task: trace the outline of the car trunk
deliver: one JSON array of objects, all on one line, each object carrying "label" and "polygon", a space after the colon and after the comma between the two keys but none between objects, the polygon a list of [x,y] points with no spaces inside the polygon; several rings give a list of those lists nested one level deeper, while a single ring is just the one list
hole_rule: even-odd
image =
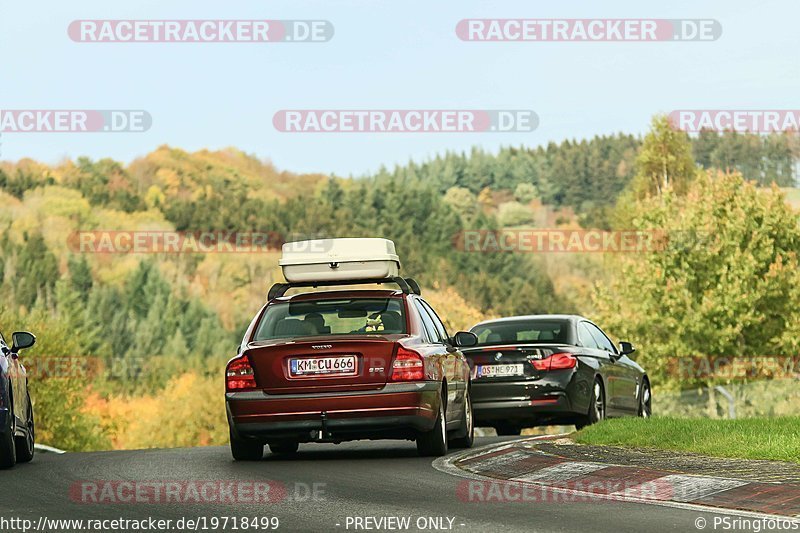
[{"label": "car trunk", "polygon": [[464,350],[464,353],[468,360],[471,368],[473,382],[503,382],[539,379],[546,374],[548,370],[538,370],[533,363],[539,360],[545,360],[554,353],[566,351],[563,346],[535,344],[535,345],[497,346],[485,346]]},{"label": "car trunk", "polygon": [[259,387],[269,394],[281,394],[315,392],[343,392],[380,389],[387,383],[391,370],[392,359],[397,341],[406,335],[367,336],[363,335],[332,335],[300,340],[282,339],[251,343],[246,352],[254,371],[254,376]]}]

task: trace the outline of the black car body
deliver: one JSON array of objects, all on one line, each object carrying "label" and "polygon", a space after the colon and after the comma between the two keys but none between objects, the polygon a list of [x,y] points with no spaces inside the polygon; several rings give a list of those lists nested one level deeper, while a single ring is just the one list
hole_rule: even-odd
[{"label": "black car body", "polygon": [[0,468],[8,468],[17,463],[29,462],[33,459],[35,436],[33,409],[29,396],[26,370],[19,358],[19,351],[34,345],[35,337],[27,332],[14,332],[12,347],[8,346],[1,333],[0,336]]},{"label": "black car body", "polygon": [[574,424],[579,428],[607,417],[630,416],[649,416],[651,412],[650,383],[645,371],[629,357],[635,349],[626,341],[617,347],[600,328],[584,317],[571,315],[534,315],[506,318],[481,322],[470,330],[478,336],[479,344],[463,351],[470,362],[472,377],[472,397],[476,425],[496,427],[498,434],[518,434],[522,428],[542,425]]}]

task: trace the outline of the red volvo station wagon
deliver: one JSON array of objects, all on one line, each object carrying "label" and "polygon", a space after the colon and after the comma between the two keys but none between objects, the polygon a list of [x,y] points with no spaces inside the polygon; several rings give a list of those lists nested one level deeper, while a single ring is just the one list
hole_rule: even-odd
[{"label": "red volvo station wagon", "polygon": [[226,367],[226,399],[232,455],[237,460],[261,460],[265,443],[273,453],[296,453],[300,442],[338,442],[360,439],[414,439],[421,456],[443,456],[450,447],[471,447],[474,433],[469,366],[459,347],[473,346],[478,339],[468,331],[451,336],[431,306],[420,297],[417,283],[397,277],[386,281],[398,283],[402,290],[336,290],[283,296],[288,289],[299,285],[277,284],[270,292],[269,302],[256,314],[245,335],[238,354]]}]

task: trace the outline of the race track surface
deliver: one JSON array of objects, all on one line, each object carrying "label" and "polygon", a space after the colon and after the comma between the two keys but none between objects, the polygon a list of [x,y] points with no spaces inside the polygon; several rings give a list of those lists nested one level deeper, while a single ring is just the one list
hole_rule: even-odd
[{"label": "race track surface", "polygon": [[[414,443],[399,441],[361,442],[339,444],[303,444],[297,457],[267,455],[258,463],[234,463],[226,447],[37,455],[33,463],[0,472],[0,517],[27,519],[39,525],[39,519],[145,519],[149,517],[174,520],[171,531],[178,531],[174,521],[207,517],[277,517],[280,522],[279,531],[334,531],[419,530],[446,530],[471,532],[500,531],[564,531],[623,532],[696,531],[695,522],[701,516],[707,520],[709,531],[715,513],[642,504],[607,501],[475,502],[463,498],[463,479],[433,469],[431,459],[418,457]],[[227,482],[248,488],[250,482],[261,483],[261,491],[268,484],[270,502],[253,503],[246,489],[232,502],[219,503],[215,492],[198,495],[187,488],[193,480],[206,488]],[[178,483],[181,488],[168,503],[152,501],[164,483]],[[487,437],[476,439],[476,447],[512,439]],[[409,523],[385,521],[388,517],[406,517]],[[234,531],[232,521],[225,530]],[[207,532],[213,523],[206,520]]]}]

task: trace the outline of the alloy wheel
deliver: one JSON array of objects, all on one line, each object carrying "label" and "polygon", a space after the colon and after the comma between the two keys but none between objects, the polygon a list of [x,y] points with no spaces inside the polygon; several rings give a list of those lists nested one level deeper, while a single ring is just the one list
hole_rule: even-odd
[{"label": "alloy wheel", "polygon": [[643,386],[642,395],[642,399],[640,411],[640,416],[644,418],[648,418],[652,415],[651,397],[651,393],[649,385],[646,382]]},{"label": "alloy wheel", "polygon": [[595,381],[594,388],[594,397],[595,401],[594,405],[595,413],[595,417],[597,421],[605,420],[605,403],[603,390],[602,386],[599,381]]}]

